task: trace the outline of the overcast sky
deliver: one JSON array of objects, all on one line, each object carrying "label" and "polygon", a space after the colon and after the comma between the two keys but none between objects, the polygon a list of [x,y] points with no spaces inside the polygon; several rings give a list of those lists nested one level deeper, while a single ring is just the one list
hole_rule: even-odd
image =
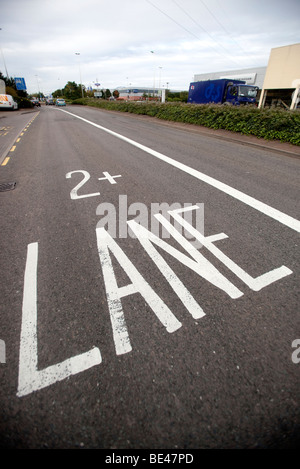
[{"label": "overcast sky", "polygon": [[0,70],[11,77],[24,77],[29,93],[40,91],[46,95],[62,87],[69,81],[81,82],[88,87],[100,82],[100,88],[114,89],[121,86],[148,87],[159,86],[187,90],[195,74],[267,66],[271,49],[300,42],[300,0],[104,0],[0,0],[1,11],[0,32]]}]

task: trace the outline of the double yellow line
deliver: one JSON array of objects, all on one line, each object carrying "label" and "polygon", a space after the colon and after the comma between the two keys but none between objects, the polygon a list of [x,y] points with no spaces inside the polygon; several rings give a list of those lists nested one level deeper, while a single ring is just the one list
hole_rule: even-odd
[{"label": "double yellow line", "polygon": [[[31,120],[22,131],[16,140],[14,145],[13,145],[9,151],[9,154],[15,151],[16,147],[16,143],[19,143],[22,137],[34,120],[38,115],[40,111],[31,119]],[[11,155],[9,156],[7,156],[2,163],[1,166],[4,166],[9,162]]]}]

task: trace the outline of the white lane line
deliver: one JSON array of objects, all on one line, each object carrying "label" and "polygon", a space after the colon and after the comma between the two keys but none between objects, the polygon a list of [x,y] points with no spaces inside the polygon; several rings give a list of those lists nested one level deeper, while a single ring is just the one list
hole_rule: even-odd
[{"label": "white lane line", "polygon": [[21,397],[65,379],[72,375],[79,373],[101,363],[102,359],[100,351],[96,346],[87,352],[77,355],[63,361],[39,370],[38,367],[37,316],[37,274],[38,252],[38,242],[28,244],[24,281],[21,334],[20,343],[19,366],[18,391],[16,396]]},{"label": "white lane line", "polygon": [[188,166],[152,149],[137,142],[113,131],[70,112],[60,109],[56,109],[79,119],[128,143],[167,163],[204,182],[240,201],[288,227],[300,233],[300,221],[244,193],[224,183]]}]

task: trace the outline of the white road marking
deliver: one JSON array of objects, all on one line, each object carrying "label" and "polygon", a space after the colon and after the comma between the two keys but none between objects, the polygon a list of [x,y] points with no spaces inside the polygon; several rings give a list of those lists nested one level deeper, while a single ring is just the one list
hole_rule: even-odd
[{"label": "white road marking", "polygon": [[143,227],[135,222],[135,219],[127,222],[130,227],[137,237],[151,259],[157,266],[175,292],[194,319],[199,319],[205,315],[204,311],[196,301],[188,290],[175,273],[155,248],[152,243],[156,244],[164,249],[165,242],[161,240]]},{"label": "white road marking", "polygon": [[[161,322],[166,328],[168,332],[173,332],[180,328],[181,324],[167,306],[159,297],[142,276],[124,252],[104,227],[98,227],[96,233],[98,252],[103,275],[115,346],[117,355],[128,353],[132,350],[121,299],[129,295],[140,293]],[[163,250],[213,285],[226,293],[233,299],[240,298],[244,294],[236,287],[220,272],[187,240],[173,226],[167,219],[160,214],[154,215],[171,235],[190,256],[183,253],[158,237],[134,220],[127,221],[128,225],[150,257],[194,319],[199,319],[206,315],[201,307],[165,260],[154,246],[154,245]],[[206,237],[193,228],[181,215],[183,212],[199,209],[198,205],[181,209],[172,210],[168,213],[219,260],[251,289],[257,291],[292,273],[287,267],[283,266],[263,274],[256,278],[251,276],[213,245],[214,242],[227,236],[223,233]],[[110,251],[131,280],[128,285],[119,288],[111,259]]]},{"label": "white road marking", "polygon": [[[132,350],[128,333],[121,301],[121,298],[136,293],[140,293],[169,333],[176,332],[182,325],[167,306],[144,279],[123,251],[104,228],[97,228],[96,232],[98,251],[104,279],[111,322],[112,326],[114,342],[117,355],[128,353]],[[126,272],[132,283],[122,287],[118,287],[111,260],[109,250],[111,251],[125,272]]]},{"label": "white road marking", "polygon": [[6,363],[6,346],[5,341],[0,339],[0,363]]},{"label": "white road marking", "polygon": [[161,160],[208,184],[238,200],[253,208],[288,227],[300,233],[300,221],[242,192],[224,183],[188,166],[152,149],[137,142],[113,131],[70,112],[61,109],[57,109],[81,120],[126,142],[136,147]]},{"label": "white road marking", "polygon": [[[244,294],[237,288],[223,275],[187,240],[162,216],[159,219],[160,223],[164,226],[182,247],[187,252],[194,258],[194,260],[169,244],[159,238],[142,226],[137,224],[134,219],[127,222],[130,227],[150,257],[156,264],[179,296],[180,292],[179,285],[174,283],[174,273],[155,249],[151,243],[155,244],[169,254],[203,278],[216,287],[227,293],[233,299],[238,298]],[[188,310],[192,312],[192,308],[186,305]],[[181,297],[184,298],[184,293]]]},{"label": "white road marking", "polygon": [[[259,291],[263,288],[275,282],[280,279],[293,273],[290,269],[285,266],[282,266],[265,273],[256,278],[252,277],[214,245],[213,242],[224,237],[223,232],[221,235],[206,237],[204,236],[186,221],[180,214],[187,211],[199,209],[198,205],[185,208],[169,211],[169,214],[179,223],[206,248],[230,270],[239,278],[251,289],[255,291]],[[176,233],[172,225],[160,214],[156,214],[155,216],[168,230],[172,230],[174,232],[173,236],[175,237]],[[190,251],[191,255],[194,257],[194,252]],[[193,251],[198,255],[198,250]]]},{"label": "white road marking", "polygon": [[37,272],[38,250],[38,243],[33,243],[28,245],[27,259],[25,269],[23,299],[22,320],[19,363],[19,370],[18,389],[17,396],[21,397],[51,385],[70,376],[81,372],[101,363],[102,360],[99,348],[95,347],[87,352],[72,357],[64,361],[38,371],[37,319]]},{"label": "white road marking", "polygon": [[117,184],[115,180],[113,179],[118,178],[123,176],[119,175],[112,176],[107,172],[103,172],[103,173],[105,177],[101,178],[98,178],[98,180],[107,180],[112,184]]},{"label": "white road marking", "polygon": [[90,197],[99,196],[101,192],[86,194],[82,195],[78,195],[78,190],[90,179],[90,175],[87,171],[81,170],[76,170],[70,172],[66,174],[66,178],[71,178],[73,173],[82,173],[85,177],[71,190],[70,195],[71,199],[78,199]]}]

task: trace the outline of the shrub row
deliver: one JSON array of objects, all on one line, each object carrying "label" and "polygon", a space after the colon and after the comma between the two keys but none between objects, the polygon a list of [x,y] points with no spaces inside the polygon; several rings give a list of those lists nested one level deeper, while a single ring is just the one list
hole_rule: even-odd
[{"label": "shrub row", "polygon": [[147,115],[170,121],[180,122],[194,124],[216,129],[223,129],[244,134],[251,135],[269,140],[278,140],[282,142],[287,142],[296,145],[300,145],[300,112],[280,109],[259,109],[255,106],[229,106],[209,104],[210,105],[197,105],[178,103],[168,103],[162,104],[142,102],[141,103],[109,101],[86,98],[73,101],[74,104],[80,104],[98,107],[104,109]]}]

